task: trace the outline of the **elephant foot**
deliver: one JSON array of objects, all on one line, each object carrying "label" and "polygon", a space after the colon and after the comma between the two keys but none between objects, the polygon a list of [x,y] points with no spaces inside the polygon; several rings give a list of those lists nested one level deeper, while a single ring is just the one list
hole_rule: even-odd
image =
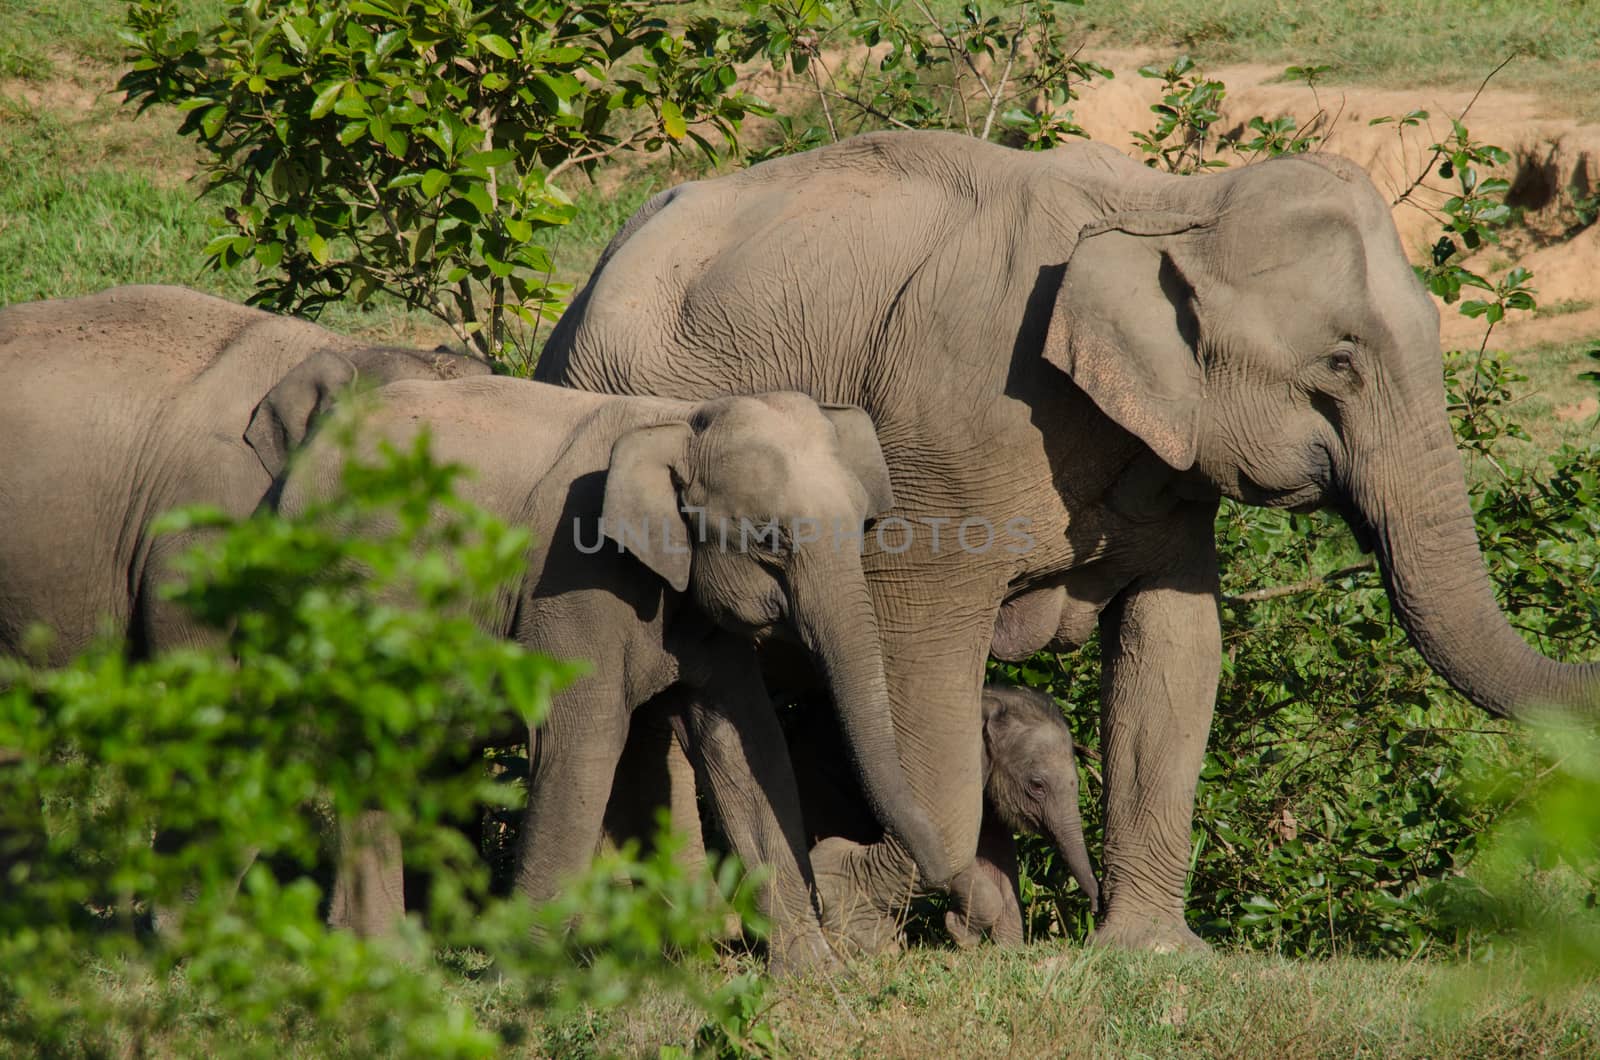
[{"label": "elephant foot", "polygon": [[1093,945],[1160,953],[1208,953],[1210,946],[1191,930],[1183,920],[1170,917],[1134,914],[1122,915],[1111,913],[1091,934],[1088,941]]},{"label": "elephant foot", "polygon": [[768,971],[773,978],[782,978],[824,976],[845,971],[845,965],[829,945],[820,931],[813,929],[800,932],[774,933],[768,943]]},{"label": "elephant foot", "polygon": [[811,850],[811,860],[822,911],[822,927],[830,940],[851,955],[871,955],[900,952],[903,948],[903,921],[900,915],[910,897],[908,892],[898,901],[882,902],[857,880],[857,862],[868,847],[840,837],[828,837]]},{"label": "elephant foot", "polygon": [[983,942],[984,934],[982,929],[957,910],[950,910],[945,913],[944,922],[947,932],[957,947],[965,949],[973,947]]},{"label": "elephant foot", "polygon": [[980,943],[986,937],[1002,947],[1021,946],[1024,940],[1021,908],[1014,879],[985,857],[981,854],[968,869],[957,875],[951,886],[952,908],[947,912],[944,921],[947,932],[958,947],[967,948]]}]

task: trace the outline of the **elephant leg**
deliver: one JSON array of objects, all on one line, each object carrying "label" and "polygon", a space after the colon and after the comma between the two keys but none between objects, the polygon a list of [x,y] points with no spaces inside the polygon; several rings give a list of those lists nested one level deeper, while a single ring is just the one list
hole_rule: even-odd
[{"label": "elephant leg", "polygon": [[1194,802],[1219,678],[1221,650],[1216,559],[1208,538],[1204,553],[1175,571],[1133,582],[1101,615],[1103,740],[1105,789],[1105,878],[1102,894],[1104,913],[1091,941],[1154,950],[1203,949],[1205,944],[1186,926],[1184,908]]},{"label": "elephant leg", "polygon": [[330,926],[349,930],[362,937],[373,938],[391,934],[405,917],[405,895],[401,840],[388,815],[381,811],[364,811],[353,819],[343,818],[338,821],[336,831],[337,860],[328,916]]},{"label": "elephant leg", "polygon": [[545,724],[530,737],[527,807],[518,837],[515,878],[518,891],[535,904],[551,900],[567,881],[579,875],[590,865],[603,836],[605,812],[627,736],[629,716],[620,687],[601,675],[593,675],[557,696]]},{"label": "elephant leg", "polygon": [[657,697],[634,712],[605,813],[605,839],[616,848],[631,838],[647,849],[656,837],[658,811],[667,808],[673,831],[683,842],[677,858],[686,871],[697,872],[705,865],[706,855],[696,795],[695,774],[675,731],[675,721],[686,701],[675,690]]},{"label": "elephant leg", "polygon": [[723,668],[716,687],[690,701],[682,716],[685,741],[713,809],[731,846],[749,868],[762,867],[769,873],[758,903],[770,923],[769,958],[773,975],[832,969],[838,962],[822,933],[815,897],[815,884],[807,856],[797,787],[784,738],[753,661],[748,667]]},{"label": "elephant leg", "polygon": [[[981,734],[981,692],[988,645],[1005,579],[998,575],[990,591],[974,585],[973,572],[939,569],[894,572],[885,591],[873,585],[898,753],[910,787],[928,811],[945,846],[946,862],[957,877],[972,862],[977,846],[982,814]],[[892,835],[866,845],[839,837],[825,838],[813,848],[811,857],[829,935],[867,954],[896,949],[908,906],[920,886],[914,862]],[[971,586],[972,596],[958,601],[927,599],[925,586],[932,584]]]},{"label": "elephant leg", "polygon": [[1024,942],[1016,842],[1010,831],[986,814],[974,860],[952,883],[951,894],[954,906],[945,916],[945,925],[953,940],[962,947],[974,946],[986,934],[999,946],[1018,946]]}]

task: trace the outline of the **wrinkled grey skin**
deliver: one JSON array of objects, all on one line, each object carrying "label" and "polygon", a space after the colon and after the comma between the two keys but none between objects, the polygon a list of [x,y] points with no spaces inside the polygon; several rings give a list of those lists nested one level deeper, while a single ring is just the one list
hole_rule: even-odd
[{"label": "wrinkled grey skin", "polygon": [[[0,309],[0,571],[0,655],[26,654],[43,664],[63,664],[100,635],[125,639],[135,656],[207,642],[216,635],[158,596],[172,559],[195,543],[193,534],[151,534],[155,517],[181,505],[206,504],[243,518],[259,505],[285,460],[338,393],[353,384],[488,374],[485,363],[453,354],[367,347],[306,321],[266,313],[183,288],[131,285],[80,298],[19,304]],[[19,825],[0,832],[0,876],[9,860],[26,858],[40,831]],[[42,645],[31,638],[37,626],[46,632]]]},{"label": "wrinkled grey skin", "polygon": [[[1518,715],[1543,702],[1594,716],[1600,677],[1595,666],[1560,666],[1531,650],[1499,613],[1480,556],[1442,391],[1437,309],[1412,275],[1384,200],[1356,165],[1332,155],[1292,156],[1193,178],[1160,174],[1098,144],[1027,154],[944,133],[876,133],[660,194],[628,222],[547,344],[538,377],[582,389],[686,398],[786,388],[865,408],[878,428],[902,518],[1026,519],[1032,548],[936,551],[927,531],[900,553],[870,543],[864,564],[880,626],[900,753],[913,789],[935,818],[951,865],[963,869],[977,850],[981,817],[981,684],[985,659],[1081,645],[1098,623],[1104,657],[1102,692],[1106,833],[1098,941],[1158,949],[1203,946],[1183,919],[1193,800],[1219,675],[1218,573],[1212,521],[1220,495],[1278,508],[1335,507],[1378,555],[1396,613],[1427,663],[1471,700],[1494,714]],[[826,912],[867,947],[893,938],[892,911],[916,878],[905,852],[888,840],[813,852]]]},{"label": "wrinkled grey skin", "polygon": [[[788,753],[757,669],[754,643],[773,636],[797,640],[828,683],[869,803],[888,831],[927,861],[924,871],[947,878],[936,831],[905,784],[894,743],[874,617],[857,549],[794,536],[778,548],[739,535],[742,523],[857,527],[892,503],[886,468],[869,420],[858,408],[820,407],[804,395],[779,393],[695,403],[595,395],[513,379],[495,378],[385,386],[359,424],[363,443],[406,442],[426,424],[436,457],[471,468],[462,495],[533,534],[526,578],[478,619],[486,629],[554,657],[591,659],[595,670],[558,694],[531,743],[528,806],[517,854],[517,887],[540,902],[588,863],[601,837],[603,816],[634,709],[653,703],[677,719],[734,847],[744,860],[773,870],[764,898],[774,926],[770,952],[777,971],[826,966],[834,960],[821,934]],[[369,821],[359,826],[381,865],[347,888],[358,927],[374,931],[401,914],[392,836]],[[334,442],[313,440],[284,482],[279,510],[292,513],[336,487],[341,456]]]},{"label": "wrinkled grey skin", "polygon": [[268,491],[286,456],[340,391],[351,384],[488,374],[483,362],[450,354],[366,347],[306,321],[266,313],[183,288],[131,285],[80,298],[11,305],[0,312],[0,517],[0,655],[21,653],[30,627],[40,623],[51,635],[44,661],[58,664],[81,651],[99,633],[128,638],[139,655],[193,643],[207,635],[180,610],[157,598],[170,561],[194,541],[189,534],[151,535],[154,518],[180,505],[211,504],[238,518],[250,514]]}]

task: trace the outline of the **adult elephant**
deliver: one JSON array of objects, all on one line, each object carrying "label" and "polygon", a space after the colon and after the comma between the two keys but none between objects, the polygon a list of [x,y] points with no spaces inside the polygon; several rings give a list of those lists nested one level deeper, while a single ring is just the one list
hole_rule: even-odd
[{"label": "adult elephant", "polygon": [[185,644],[205,636],[187,614],[161,599],[158,590],[172,558],[191,543],[188,535],[152,535],[151,522],[161,513],[186,504],[209,504],[240,518],[255,510],[294,447],[337,393],[351,383],[487,374],[487,364],[458,355],[367,346],[303,320],[270,314],[184,288],[130,285],[80,298],[17,304],[0,310],[0,574],[0,654],[20,654],[36,625],[48,631],[45,661],[65,662],[100,634],[127,637],[137,655]]},{"label": "adult elephant", "polygon": [[[972,860],[979,832],[980,693],[985,657],[1082,643],[1099,623],[1105,660],[1102,689],[1106,829],[1100,941],[1155,948],[1199,946],[1183,911],[1193,800],[1219,674],[1218,573],[1212,526],[1219,495],[1277,508],[1336,507],[1378,557],[1398,616],[1429,664],[1477,705],[1501,715],[1543,702],[1595,710],[1597,667],[1559,665],[1531,651],[1499,613],[1481,559],[1443,398],[1436,309],[1410,271],[1386,204],[1360,169],[1335,155],[1299,156],[1196,178],[1159,174],[1099,144],[1027,154],[944,133],[875,133],[660,194],[625,225],[548,344],[538,377],[580,388],[684,397],[784,389],[863,407],[874,417],[909,536],[869,535],[866,566],[880,625],[900,752],[912,787],[936,817],[953,867]],[[872,946],[914,875],[904,850],[887,841],[812,857],[834,921]],[[984,548],[983,527],[1025,527],[1024,548],[1012,533]],[[951,538],[970,519],[966,547]]]}]

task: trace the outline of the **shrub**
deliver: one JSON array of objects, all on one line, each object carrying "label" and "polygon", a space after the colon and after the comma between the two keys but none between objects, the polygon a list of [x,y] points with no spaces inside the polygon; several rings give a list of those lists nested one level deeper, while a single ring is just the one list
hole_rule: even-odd
[{"label": "shrub", "polygon": [[141,110],[162,103],[186,112],[180,131],[204,147],[207,187],[238,189],[239,205],[225,208],[207,252],[224,269],[254,262],[262,271],[253,301],[283,311],[313,310],[334,299],[358,304],[382,290],[437,316],[483,353],[529,361],[532,340],[511,328],[514,320],[532,330],[559,308],[567,287],[551,282],[553,263],[538,234],[569,222],[574,208],[554,179],[568,168],[586,171],[620,152],[691,144],[715,158],[715,139],[733,139],[744,116],[761,105],[735,87],[736,40],[730,27],[711,17],[692,18],[681,31],[670,30],[643,2],[543,0],[246,0],[204,33],[177,30],[175,0],[136,0],[129,8],[127,40],[135,62],[119,86]]},{"label": "shrub", "polygon": [[[0,836],[12,842],[0,919],[0,1038],[42,1050],[279,1053],[286,1038],[315,1053],[487,1055],[527,1032],[519,1023],[487,1024],[460,994],[461,973],[494,962],[501,997],[546,1013],[620,1002],[650,983],[690,992],[722,1035],[753,1032],[750,979],[707,989],[700,971],[664,953],[705,954],[730,897],[751,912],[732,860],[713,879],[684,873],[669,841],[642,863],[629,854],[600,862],[566,897],[543,910],[490,894],[488,868],[449,820],[508,797],[484,772],[460,768],[461,750],[514,715],[536,723],[554,691],[578,670],[481,632],[470,612],[521,570],[527,537],[453,497],[454,468],[434,464],[423,440],[414,450],[345,469],[345,494],[293,520],[264,514],[236,522],[194,510],[166,519],[167,529],[204,530],[210,540],[188,557],[175,597],[216,628],[222,651],[189,650],[131,663],[112,645],[55,672],[13,667],[0,700],[0,745],[15,753],[0,792]],[[391,939],[365,940],[324,927],[317,864],[324,825],[313,806],[341,819],[371,808],[389,812],[403,835],[406,863],[433,873],[426,912]],[[153,903],[182,910],[176,928],[152,934],[146,921]],[[28,841],[43,805],[46,838]],[[151,844],[152,826],[184,841]]]}]

